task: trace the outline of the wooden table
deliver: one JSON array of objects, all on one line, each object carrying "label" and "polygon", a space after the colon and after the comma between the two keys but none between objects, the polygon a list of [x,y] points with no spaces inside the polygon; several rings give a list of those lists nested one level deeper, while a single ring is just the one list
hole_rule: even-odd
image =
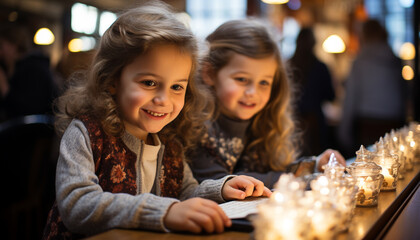
[{"label": "wooden table", "polygon": [[[378,200],[378,206],[366,208],[357,207],[349,230],[338,235],[337,240],[380,239],[420,239],[420,191],[419,187],[420,183],[420,166],[418,163],[411,172],[405,172],[405,178],[398,181],[396,191],[385,192],[381,190]],[[87,239],[92,240],[106,240],[110,239],[127,240],[135,239],[166,240],[166,239],[173,240],[235,240],[253,239],[252,233],[238,232],[228,231],[221,234],[201,235],[174,233],[159,233],[146,231],[114,229]]]},{"label": "wooden table", "polygon": [[130,230],[114,229],[87,239],[92,240],[144,240],[205,240],[238,240],[251,239],[250,234],[242,232],[225,232],[221,234],[198,235],[190,234],[168,233],[161,233],[144,231],[134,230]]}]

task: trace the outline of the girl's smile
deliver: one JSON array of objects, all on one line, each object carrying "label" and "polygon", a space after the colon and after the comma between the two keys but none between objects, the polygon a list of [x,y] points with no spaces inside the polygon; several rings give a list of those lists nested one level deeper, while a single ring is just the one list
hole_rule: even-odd
[{"label": "girl's smile", "polygon": [[248,103],[240,101],[239,100],[239,104],[246,108],[253,108],[257,105],[254,103]]},{"label": "girl's smile", "polygon": [[163,118],[168,115],[167,113],[163,113],[155,112],[148,110],[144,110],[143,108],[143,112],[144,111],[150,115],[150,117],[153,117],[159,119]]}]

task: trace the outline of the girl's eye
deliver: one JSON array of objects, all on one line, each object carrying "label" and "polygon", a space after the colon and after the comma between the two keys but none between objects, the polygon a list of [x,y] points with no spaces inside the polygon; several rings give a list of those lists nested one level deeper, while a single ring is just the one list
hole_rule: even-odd
[{"label": "girl's eye", "polygon": [[248,80],[246,78],[242,77],[236,77],[235,80],[242,83],[246,83]]},{"label": "girl's eye", "polygon": [[267,86],[271,85],[269,84],[271,83],[265,80],[261,80],[263,81],[260,81],[260,85]]},{"label": "girl's eye", "polygon": [[141,83],[142,84],[148,87],[153,87],[157,85],[157,83],[155,81],[151,80],[145,80],[141,81]]},{"label": "girl's eye", "polygon": [[184,87],[182,85],[176,84],[171,87],[171,88],[176,91],[180,91],[184,89]]}]

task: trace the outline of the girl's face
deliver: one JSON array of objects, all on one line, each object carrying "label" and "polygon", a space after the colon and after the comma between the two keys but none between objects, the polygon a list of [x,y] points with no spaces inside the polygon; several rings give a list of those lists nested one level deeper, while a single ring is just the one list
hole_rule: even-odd
[{"label": "girl's face", "polygon": [[274,56],[258,59],[250,58],[244,55],[234,53],[229,63],[218,71],[215,80],[210,80],[210,85],[214,86],[221,111],[221,113],[233,119],[247,120],[251,118],[265,107],[270,97],[274,77],[277,67],[277,62]]},{"label": "girl's face", "polygon": [[184,105],[184,101],[190,73],[192,66],[192,60],[190,55],[186,53],[182,53],[176,46],[170,45],[159,45],[151,48],[148,52],[136,58],[122,69],[120,80],[116,88],[117,103],[120,109],[122,115],[125,128],[131,134],[142,140],[146,141],[148,133],[154,133],[158,132],[177,117]]}]

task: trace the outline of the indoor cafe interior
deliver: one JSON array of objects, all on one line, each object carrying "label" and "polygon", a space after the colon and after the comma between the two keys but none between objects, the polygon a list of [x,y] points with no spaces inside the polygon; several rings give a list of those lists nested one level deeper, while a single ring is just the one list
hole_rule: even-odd
[{"label": "indoor cafe interior", "polygon": [[[190,233],[183,231],[162,231],[116,226],[94,234],[78,235],[58,239],[178,239],[189,240],[214,239],[218,240],[245,239],[265,240],[278,239],[420,239],[420,57],[420,0],[162,0],[171,10],[179,21],[192,32],[204,54],[209,45],[207,37],[222,24],[232,20],[253,19],[264,25],[278,49],[290,90],[290,109],[298,139],[299,157],[318,156],[326,149],[334,149],[345,159],[346,167],[339,163],[333,153],[321,170],[297,176],[296,172],[282,173],[272,190],[270,197],[227,202],[219,204],[233,223],[221,233]],[[123,12],[155,0],[0,0],[0,159],[3,164],[1,218],[2,239],[47,239],[44,232],[51,208],[56,204],[56,173],[61,138],[55,128],[56,99],[72,86],[71,78],[89,70],[96,55],[101,38]]]}]

